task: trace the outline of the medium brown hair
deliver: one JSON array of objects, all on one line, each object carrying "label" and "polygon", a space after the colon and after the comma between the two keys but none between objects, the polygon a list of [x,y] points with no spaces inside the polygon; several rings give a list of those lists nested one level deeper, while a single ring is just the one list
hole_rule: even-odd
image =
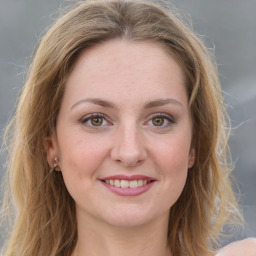
[{"label": "medium brown hair", "polygon": [[173,56],[183,69],[186,79],[186,87],[193,124],[193,145],[196,150],[195,165],[189,170],[187,180],[183,191],[177,202],[170,209],[168,236],[168,245],[175,256],[187,255],[191,256],[208,255],[218,243],[223,225],[229,220],[235,222],[239,216],[237,205],[230,181],[230,169],[226,162],[227,134],[226,115],[215,63],[205,46],[195,35],[166,5],[150,1],[122,0],[90,0],[78,4],[55,22],[41,41],[28,74],[27,80],[20,94],[16,112],[6,132],[6,143],[9,153],[7,179],[11,193],[6,194],[5,206],[8,205],[14,219],[9,239],[5,245],[4,256],[32,256],[36,255],[69,256],[77,241],[77,231],[75,209],[75,203],[67,191],[60,172],[50,172],[43,145],[44,139],[51,134],[55,133],[56,121],[65,89],[65,83],[79,54],[86,49],[115,38],[122,38],[129,41],[150,41],[159,43]]}]

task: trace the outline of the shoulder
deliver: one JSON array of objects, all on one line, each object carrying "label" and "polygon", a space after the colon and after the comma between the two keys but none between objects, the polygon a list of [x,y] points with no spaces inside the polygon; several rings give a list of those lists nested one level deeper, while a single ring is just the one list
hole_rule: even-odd
[{"label": "shoulder", "polygon": [[217,256],[256,256],[256,238],[248,238],[246,239],[234,242],[222,248],[216,255]]}]

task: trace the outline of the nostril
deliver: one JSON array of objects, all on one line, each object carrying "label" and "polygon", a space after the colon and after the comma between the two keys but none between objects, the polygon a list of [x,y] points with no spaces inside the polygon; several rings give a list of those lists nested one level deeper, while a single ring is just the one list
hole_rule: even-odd
[{"label": "nostril", "polygon": [[126,127],[122,129],[113,142],[112,148],[110,153],[111,155],[111,159],[117,162],[122,164],[126,167],[133,167],[143,163],[147,156],[146,148],[145,148],[144,144],[137,135],[134,129]]}]

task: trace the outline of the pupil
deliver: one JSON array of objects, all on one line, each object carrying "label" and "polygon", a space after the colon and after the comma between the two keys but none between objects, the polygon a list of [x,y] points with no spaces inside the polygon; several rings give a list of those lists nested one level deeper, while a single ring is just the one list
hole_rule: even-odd
[{"label": "pupil", "polygon": [[159,126],[163,125],[163,121],[164,122],[163,118],[154,118],[153,121],[154,125]]},{"label": "pupil", "polygon": [[102,118],[93,118],[91,122],[92,122],[93,125],[98,126],[102,124]]}]

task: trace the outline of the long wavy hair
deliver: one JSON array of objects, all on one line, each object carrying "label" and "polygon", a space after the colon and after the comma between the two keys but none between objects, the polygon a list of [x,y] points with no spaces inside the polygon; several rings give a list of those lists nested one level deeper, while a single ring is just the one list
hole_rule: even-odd
[{"label": "long wavy hair", "polygon": [[186,79],[186,87],[193,124],[193,145],[197,151],[194,166],[189,171],[184,189],[178,200],[170,209],[169,226],[167,237],[172,254],[176,256],[184,255],[188,256],[209,255],[218,245],[223,225],[229,221],[235,223],[241,219],[230,179],[231,169],[227,162],[227,138],[229,126],[217,73],[216,65],[212,56],[201,41],[187,25],[166,4],[153,1],[119,0],[89,0],[76,4],[59,18],[43,37],[39,45],[28,73],[26,82],[19,95],[16,112],[5,133],[5,145],[9,153],[6,180],[4,210],[5,216],[11,217],[10,229],[3,252],[4,256],[70,256],[77,241],[77,227],[74,201],[67,191],[60,172],[49,172],[50,167],[47,162],[46,155],[43,145],[45,138],[55,133],[56,121],[65,89],[65,83],[80,53],[89,48],[115,38],[120,38],[130,41],[150,41],[160,43],[182,68]]}]

